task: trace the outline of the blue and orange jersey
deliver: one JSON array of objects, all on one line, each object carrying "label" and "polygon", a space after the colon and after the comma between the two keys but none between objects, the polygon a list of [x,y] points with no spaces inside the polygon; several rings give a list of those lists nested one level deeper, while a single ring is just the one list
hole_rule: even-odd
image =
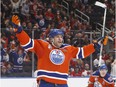
[{"label": "blue and orange jersey", "polygon": [[[89,81],[88,87],[114,87],[114,82],[111,76],[109,76],[111,75],[107,73],[105,76],[106,77],[101,78],[103,77],[100,77],[100,74],[98,69],[97,71],[96,71],[90,76]],[[98,86],[95,86],[96,85]]]},{"label": "blue and orange jersey", "polygon": [[59,48],[56,48],[53,46],[48,42],[43,40],[37,39],[32,39],[25,33],[27,32],[22,31],[22,32],[16,35],[18,39],[19,40],[22,47],[27,51],[31,51],[35,53],[36,53],[37,57],[38,57],[37,66],[37,70],[36,72],[37,76],[37,80],[43,79],[44,80],[48,82],[54,83],[57,84],[66,84],[67,82],[69,68],[69,64],[71,59],[74,58],[80,59],[85,58],[91,54],[95,51],[94,46],[93,44],[90,44],[86,46],[82,47],[75,47],[70,45],[64,44]]}]

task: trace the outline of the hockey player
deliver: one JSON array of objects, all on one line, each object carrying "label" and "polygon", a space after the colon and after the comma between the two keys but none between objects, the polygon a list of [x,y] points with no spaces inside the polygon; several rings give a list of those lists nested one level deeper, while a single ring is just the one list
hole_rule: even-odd
[{"label": "hockey player", "polygon": [[114,87],[114,82],[111,76],[109,76],[111,75],[107,73],[108,71],[107,66],[104,64],[100,66],[99,69],[92,74],[89,79],[88,86],[89,87]]},{"label": "hockey player", "polygon": [[39,87],[68,87],[67,82],[69,68],[69,64],[71,59],[74,58],[80,59],[85,58],[91,54],[95,51],[94,45],[93,43],[86,46],[79,48],[81,47],[76,47],[69,45],[63,44],[64,41],[63,40],[64,33],[59,29],[54,29],[50,32],[49,36],[50,40],[50,42],[48,42],[41,40],[35,39],[31,39],[22,29],[21,24],[20,26],[20,21],[18,17],[19,16],[13,15],[12,18],[12,22],[16,36],[20,42],[21,46],[27,51],[30,51],[35,52],[38,58],[37,65],[37,69],[36,73],[37,77],[37,82],[39,82]]}]

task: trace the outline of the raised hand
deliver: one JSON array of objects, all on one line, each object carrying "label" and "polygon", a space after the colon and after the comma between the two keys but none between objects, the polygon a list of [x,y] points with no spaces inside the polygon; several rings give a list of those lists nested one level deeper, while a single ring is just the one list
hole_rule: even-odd
[{"label": "raised hand", "polygon": [[11,21],[12,19],[12,25],[14,28],[14,32],[16,33],[20,33],[22,30],[22,26],[21,26],[19,17],[17,15],[13,15]]}]

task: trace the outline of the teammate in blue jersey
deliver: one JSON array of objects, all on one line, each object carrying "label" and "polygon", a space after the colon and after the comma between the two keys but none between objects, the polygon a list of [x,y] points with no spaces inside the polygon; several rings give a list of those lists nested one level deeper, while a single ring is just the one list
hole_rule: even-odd
[{"label": "teammate in blue jersey", "polygon": [[114,82],[112,78],[108,72],[107,66],[104,64],[100,66],[99,69],[92,74],[89,79],[88,87],[114,87]]}]

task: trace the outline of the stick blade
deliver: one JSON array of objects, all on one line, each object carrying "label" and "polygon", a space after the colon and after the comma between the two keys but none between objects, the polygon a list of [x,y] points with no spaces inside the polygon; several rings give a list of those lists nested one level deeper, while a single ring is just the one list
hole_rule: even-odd
[{"label": "stick blade", "polygon": [[96,0],[95,5],[103,8],[106,8],[106,5],[98,1],[97,2]]}]

